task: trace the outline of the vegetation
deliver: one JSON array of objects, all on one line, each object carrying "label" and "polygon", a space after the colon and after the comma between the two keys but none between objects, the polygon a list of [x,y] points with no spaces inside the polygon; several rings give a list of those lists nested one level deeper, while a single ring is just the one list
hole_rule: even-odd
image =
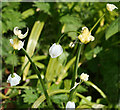
[{"label": "vegetation", "polygon": [[[106,8],[106,2],[49,2],[2,2],[2,18],[0,22],[2,26],[2,35],[1,42],[2,57],[1,62],[2,68],[0,73],[2,84],[0,88],[0,98],[2,98],[0,107],[5,109],[6,108],[48,108],[53,106],[54,109],[61,108],[65,108],[68,101],[70,100],[75,103],[75,108],[119,108],[119,102],[118,104],[119,94],[119,90],[120,86],[119,81],[119,61],[120,63],[119,54],[120,47],[119,24],[120,18],[118,14],[120,5],[116,2],[111,4],[115,5],[119,8],[109,12]],[[29,28],[28,35],[20,41],[24,41],[24,49],[17,50],[13,48],[10,44],[10,39],[18,38],[17,37],[12,30],[16,27],[20,27],[18,28],[25,34],[27,26]],[[96,40],[83,44],[78,37],[81,33],[82,28],[86,26],[90,30],[92,29],[95,24],[97,24],[91,32],[91,34]],[[49,49],[52,45],[60,40],[59,44],[63,47],[63,52],[60,56],[56,58],[52,58],[49,54]],[[7,82],[8,76],[13,73],[18,74],[21,78],[20,84],[15,86],[11,86]],[[75,82],[80,82],[80,75],[83,73],[87,73],[89,77],[88,81],[83,81],[79,84],[73,89]],[[73,48],[69,45],[71,42],[75,42]],[[25,55],[29,55],[26,58]],[[100,21],[97,23],[98,19]]]}]

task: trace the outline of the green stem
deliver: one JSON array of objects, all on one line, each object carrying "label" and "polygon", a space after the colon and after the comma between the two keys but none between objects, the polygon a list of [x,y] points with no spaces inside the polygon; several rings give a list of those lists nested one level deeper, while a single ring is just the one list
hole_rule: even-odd
[{"label": "green stem", "polygon": [[[14,58],[13,60],[12,71],[11,77],[14,77],[13,72],[14,74]],[[15,55],[15,50],[13,50],[13,55]]]},{"label": "green stem", "polygon": [[92,31],[100,21],[105,15],[104,13],[98,20],[95,25],[94,25],[90,31],[91,33]]},{"label": "green stem", "polygon": [[[81,44],[78,44],[79,48],[78,46],[78,52],[76,56],[75,66],[75,70],[72,76],[72,80],[71,87],[72,89],[74,87],[76,76],[77,78],[78,65],[80,57],[82,45],[84,44],[79,45]],[[74,89],[71,91],[70,92],[69,100],[73,99],[72,98],[72,96],[75,90]]]},{"label": "green stem", "polygon": [[31,63],[32,66],[35,72],[38,76],[40,80],[40,82],[42,86],[44,92],[45,98],[46,96],[47,102],[49,107],[54,108],[48,94],[43,81],[40,75],[40,73],[38,69],[35,65],[32,60],[27,53],[23,47],[22,49],[24,53],[27,57]]},{"label": "green stem", "polygon": [[70,32],[75,32],[80,34],[80,32],[74,31],[69,31],[67,32],[62,34],[60,38],[59,38],[57,43],[58,45],[60,41],[64,36],[64,35],[68,34]]}]

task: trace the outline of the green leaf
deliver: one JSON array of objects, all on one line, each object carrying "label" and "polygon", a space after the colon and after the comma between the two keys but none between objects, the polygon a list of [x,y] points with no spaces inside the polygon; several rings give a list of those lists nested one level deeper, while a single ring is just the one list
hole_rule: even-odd
[{"label": "green leaf", "polygon": [[[37,43],[38,40],[42,30],[44,26],[44,21],[40,22],[41,21],[36,21],[32,29],[32,31],[29,38],[26,50],[30,57],[32,56],[35,50]],[[30,62],[26,67],[23,72],[23,80],[25,80],[28,73],[30,66]],[[23,62],[22,68],[24,68],[24,67],[28,61],[27,57],[25,57],[24,64]]]},{"label": "green leaf", "polygon": [[68,99],[68,98],[67,94],[62,94],[58,95],[55,95],[51,97],[52,101],[57,104],[60,104],[62,101],[62,103],[67,101]]},{"label": "green leaf", "polygon": [[106,31],[105,36],[106,40],[107,40],[115,34],[120,31],[119,29],[120,17],[116,19],[116,20],[112,22]]},{"label": "green leaf", "polygon": [[26,89],[24,90],[25,94],[22,95],[23,99],[25,103],[31,104],[37,99],[38,95],[34,89],[30,88],[31,89]]},{"label": "green leaf", "polygon": [[[62,16],[60,19],[60,21],[63,25],[64,23],[64,30],[62,31],[66,32],[71,31],[76,31],[81,27],[81,23],[82,23],[79,17],[78,17],[74,15],[64,15],[66,16]],[[77,35],[77,33],[73,32],[68,33],[68,34],[74,41],[76,39]]]},{"label": "green leaf", "polygon": [[34,15],[35,12],[34,11],[31,7],[30,9],[26,10],[22,13],[22,18],[25,19],[29,17],[30,16]]},{"label": "green leaf", "polygon": [[[80,105],[87,104],[87,103],[83,98],[82,100],[81,98]],[[92,99],[92,97],[90,96],[88,96],[85,98],[89,101],[93,100]]]},{"label": "green leaf", "polygon": [[98,53],[100,53],[103,49],[104,48],[98,46],[93,49],[85,53],[85,56],[87,60],[91,60],[92,58],[96,57]]},{"label": "green leaf", "polygon": [[34,61],[43,60],[47,58],[48,57],[44,55],[40,55],[42,56],[34,56],[32,57],[33,63]]},{"label": "green leaf", "polygon": [[37,66],[41,69],[42,69],[46,66],[43,64],[38,62],[34,62],[36,66]]},{"label": "green leaf", "polygon": [[57,58],[50,58],[49,63],[47,67],[47,68],[45,76],[46,80],[49,82],[53,81],[53,79],[59,75],[63,69],[63,67],[61,63],[59,62]]},{"label": "green leaf", "polygon": [[40,11],[43,11],[48,14],[51,15],[50,10],[50,4],[48,3],[39,2],[35,2],[35,5],[33,6],[37,6],[35,7],[40,8]]},{"label": "green leaf", "polygon": [[17,66],[18,60],[16,55],[11,54],[10,56],[6,58],[5,63],[8,64],[12,65]]}]

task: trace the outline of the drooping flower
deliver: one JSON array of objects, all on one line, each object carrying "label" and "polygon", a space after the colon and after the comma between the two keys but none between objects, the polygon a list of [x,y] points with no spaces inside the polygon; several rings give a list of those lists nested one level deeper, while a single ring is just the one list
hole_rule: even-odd
[{"label": "drooping flower", "polygon": [[66,110],[75,110],[75,103],[70,101],[68,101],[66,105]]},{"label": "drooping flower", "polygon": [[15,86],[18,85],[21,79],[21,77],[15,73],[12,74],[14,75],[11,74],[8,76],[7,83],[10,83],[11,86]]},{"label": "drooping flower", "polygon": [[59,56],[63,53],[63,50],[60,44],[57,44],[55,43],[50,47],[49,52],[50,56],[53,58],[55,58]]},{"label": "drooping flower", "polygon": [[88,81],[89,75],[87,74],[82,73],[80,76],[80,79],[84,81]]},{"label": "drooping flower", "polygon": [[87,27],[83,27],[81,33],[78,37],[78,38],[82,43],[86,44],[91,41],[94,41],[95,38],[91,35],[91,33]]},{"label": "drooping flower", "polygon": [[18,27],[15,27],[13,31],[16,36],[18,36],[19,39],[23,39],[27,36],[28,32],[29,29],[27,27],[27,30],[25,34],[22,34],[21,29],[20,31]]},{"label": "drooping flower", "polygon": [[19,49],[23,48],[24,44],[24,40],[22,43],[22,41],[17,39],[17,38],[13,39],[10,39],[10,44],[14,49],[21,50]]},{"label": "drooping flower", "polygon": [[107,10],[109,11],[113,11],[114,9],[118,9],[118,7],[117,7],[113,4],[109,4],[109,2],[106,6]]}]

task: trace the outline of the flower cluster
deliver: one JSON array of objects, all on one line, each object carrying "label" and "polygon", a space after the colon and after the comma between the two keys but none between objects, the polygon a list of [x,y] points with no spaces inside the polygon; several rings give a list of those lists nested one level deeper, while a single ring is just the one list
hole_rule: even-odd
[{"label": "flower cluster", "polygon": [[[28,28],[27,28],[27,32],[24,34],[21,33],[21,30],[18,29],[18,27],[15,27],[13,31],[15,35],[19,37],[14,39],[10,39],[10,44],[14,49],[20,50],[21,48],[23,48],[24,45],[24,41],[19,40],[19,39],[24,39],[27,36],[28,33]],[[18,39],[18,38],[20,38]]]},{"label": "flower cluster", "polygon": [[87,27],[83,27],[81,33],[78,37],[78,38],[82,43],[86,44],[91,41],[94,41],[95,38],[91,35],[91,33]]}]

